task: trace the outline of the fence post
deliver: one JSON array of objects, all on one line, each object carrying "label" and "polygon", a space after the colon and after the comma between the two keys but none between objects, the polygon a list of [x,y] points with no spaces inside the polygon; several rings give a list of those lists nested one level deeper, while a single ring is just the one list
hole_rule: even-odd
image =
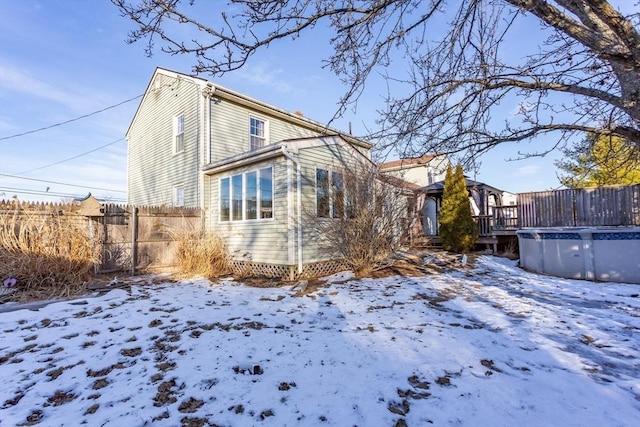
[{"label": "fence post", "polygon": [[131,223],[132,223],[131,232],[131,276],[134,276],[137,263],[137,239],[138,217],[138,208],[133,205]]}]

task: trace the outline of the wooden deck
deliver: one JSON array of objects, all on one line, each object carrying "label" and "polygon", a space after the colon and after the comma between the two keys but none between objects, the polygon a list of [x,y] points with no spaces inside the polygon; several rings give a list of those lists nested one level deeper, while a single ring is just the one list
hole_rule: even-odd
[{"label": "wooden deck", "polygon": [[[478,225],[479,236],[475,245],[486,245],[491,247],[495,253],[498,251],[498,246],[507,243],[516,236],[517,224],[517,206],[500,206],[494,208],[493,215],[474,216],[474,219]],[[420,236],[412,240],[411,246],[421,248],[442,248],[440,236]]]},{"label": "wooden deck", "polygon": [[[515,239],[517,229],[533,227],[620,226],[640,226],[640,184],[622,186],[611,186],[599,188],[572,189],[525,193],[519,193],[517,197],[518,205],[490,206],[491,215],[481,215],[473,217],[478,226],[479,236],[476,245],[490,245],[496,253],[499,246]],[[413,239],[412,244],[421,247],[441,247],[440,237],[436,236],[421,236]]]}]

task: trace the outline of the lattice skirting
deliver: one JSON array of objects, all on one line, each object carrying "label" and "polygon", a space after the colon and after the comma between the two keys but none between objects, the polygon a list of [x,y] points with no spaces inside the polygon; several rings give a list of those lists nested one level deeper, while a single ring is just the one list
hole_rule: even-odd
[{"label": "lattice skirting", "polygon": [[342,260],[333,260],[316,262],[303,265],[302,273],[298,275],[297,266],[293,265],[286,265],[259,263],[239,260],[234,260],[231,264],[233,274],[239,277],[255,277],[259,276],[271,278],[282,278],[286,280],[311,279],[325,276],[349,269],[348,265]]}]

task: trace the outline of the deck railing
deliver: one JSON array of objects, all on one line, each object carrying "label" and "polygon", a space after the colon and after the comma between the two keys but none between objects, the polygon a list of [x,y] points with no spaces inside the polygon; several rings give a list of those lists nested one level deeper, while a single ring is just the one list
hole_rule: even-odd
[{"label": "deck railing", "polygon": [[508,205],[504,206],[497,206],[493,207],[493,230],[513,230],[517,229],[519,225],[518,218],[518,206],[514,205]]},{"label": "deck railing", "polygon": [[493,218],[489,215],[482,215],[478,216],[474,216],[474,219],[478,227],[479,235],[481,237],[483,237],[491,235]]},{"label": "deck railing", "polygon": [[479,236],[481,237],[485,237],[494,235],[496,231],[501,232],[515,230],[518,228],[518,223],[517,212],[518,207],[514,205],[507,206],[492,206],[493,211],[491,215],[482,215],[474,216],[474,220],[478,226]]}]

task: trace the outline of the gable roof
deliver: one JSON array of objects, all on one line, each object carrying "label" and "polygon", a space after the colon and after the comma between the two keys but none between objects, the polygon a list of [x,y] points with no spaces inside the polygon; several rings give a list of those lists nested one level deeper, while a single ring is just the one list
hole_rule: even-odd
[{"label": "gable roof", "polygon": [[421,188],[419,185],[391,175],[382,173],[378,176],[380,180],[386,183],[405,190],[414,191],[418,190]]},{"label": "gable roof", "polygon": [[379,168],[384,171],[395,169],[404,169],[421,166],[427,164],[437,156],[437,154],[426,154],[422,156],[415,158],[406,158],[387,162],[379,164]]},{"label": "gable roof", "polygon": [[306,118],[298,112],[290,112],[242,94],[222,86],[213,83],[201,78],[181,73],[163,68],[157,66],[148,84],[143,97],[137,109],[126,133],[128,135],[130,130],[138,115],[141,107],[152,90],[151,86],[156,76],[159,74],[178,79],[188,79],[208,92],[214,98],[220,98],[225,99],[264,113],[293,123],[297,125],[302,126],[324,135],[339,135],[348,142],[370,150],[374,146],[366,141],[344,133],[319,122]]}]

